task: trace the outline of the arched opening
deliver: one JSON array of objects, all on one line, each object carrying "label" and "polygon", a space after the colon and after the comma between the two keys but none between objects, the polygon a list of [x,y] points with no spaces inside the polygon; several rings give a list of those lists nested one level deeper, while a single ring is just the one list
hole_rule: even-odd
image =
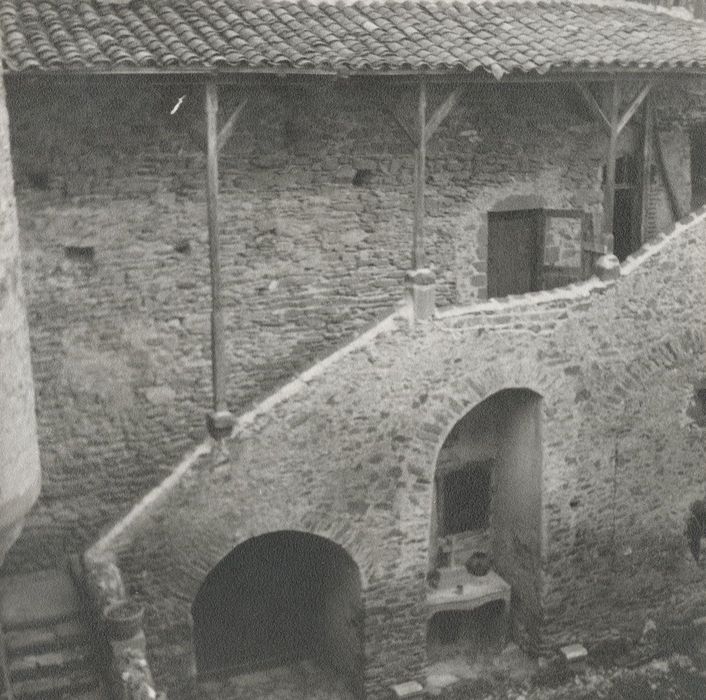
[{"label": "arched opening", "polygon": [[306,659],[313,659],[319,664],[335,671],[357,695],[362,692],[363,656],[363,613],[360,576],[357,565],[342,547],[322,537],[294,531],[280,531],[252,538],[233,549],[207,576],[192,605],[194,651],[198,674],[225,675],[281,666]]},{"label": "arched opening", "polygon": [[476,657],[488,651],[499,652],[504,641],[507,607],[505,601],[495,600],[471,610],[444,610],[433,615],[429,621],[427,631],[427,651],[428,659],[433,662],[449,656],[464,655]]},{"label": "arched opening", "polygon": [[539,574],[541,543],[541,396],[527,389],[508,389],[499,391],[478,404],[454,425],[443,444],[436,461],[427,602],[429,614],[428,641],[431,658],[447,651],[459,651],[459,643],[469,651],[482,651],[482,647],[494,648],[510,633],[509,624],[532,635],[539,610]]}]

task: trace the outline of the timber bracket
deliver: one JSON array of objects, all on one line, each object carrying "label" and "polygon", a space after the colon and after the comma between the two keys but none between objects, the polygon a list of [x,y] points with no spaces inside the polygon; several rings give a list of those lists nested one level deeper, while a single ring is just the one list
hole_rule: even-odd
[{"label": "timber bracket", "polygon": [[[618,146],[618,138],[642,104],[645,101],[643,132],[651,129],[651,114],[649,101],[645,102],[652,89],[653,85],[650,81],[642,85],[621,114],[620,110],[621,84],[616,78],[612,81],[607,115],[587,85],[578,81],[574,83],[587,106],[600,124],[604,127],[609,137],[609,141],[606,162],[603,204],[603,239],[601,246],[612,252],[614,240],[614,214],[616,181],[616,161]],[[643,185],[638,237],[642,240],[646,219],[647,206],[646,199],[648,190]],[[646,156],[643,152],[643,184],[647,165]]]}]

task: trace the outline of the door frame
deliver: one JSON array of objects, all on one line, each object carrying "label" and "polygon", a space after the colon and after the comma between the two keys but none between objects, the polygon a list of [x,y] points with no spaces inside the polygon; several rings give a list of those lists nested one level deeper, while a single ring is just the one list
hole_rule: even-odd
[{"label": "door frame", "polygon": [[546,209],[538,207],[524,208],[493,210],[487,211],[487,252],[488,263],[487,294],[488,298],[495,298],[499,296],[493,293],[491,286],[490,270],[491,218],[499,218],[525,215],[528,219],[531,218],[536,228],[536,239],[534,243],[535,257],[531,269],[531,288],[526,292],[516,292],[520,294],[541,290],[543,281],[544,250],[546,223]]}]

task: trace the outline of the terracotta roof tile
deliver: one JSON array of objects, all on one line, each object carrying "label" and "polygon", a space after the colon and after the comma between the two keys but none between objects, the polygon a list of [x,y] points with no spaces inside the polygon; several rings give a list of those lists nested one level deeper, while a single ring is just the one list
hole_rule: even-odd
[{"label": "terracotta roof tile", "polygon": [[9,70],[94,71],[148,67],[168,69],[267,69],[407,72],[486,69],[498,78],[512,71],[544,73],[549,70],[610,69],[676,70],[685,67],[706,71],[706,23],[626,2],[547,0],[329,0],[132,0],[128,5],[99,0],[0,0],[0,16],[5,64]]}]

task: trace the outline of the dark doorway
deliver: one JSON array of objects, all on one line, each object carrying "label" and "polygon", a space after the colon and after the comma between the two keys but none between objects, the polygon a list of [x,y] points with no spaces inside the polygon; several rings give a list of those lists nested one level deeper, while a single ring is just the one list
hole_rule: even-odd
[{"label": "dark doorway", "polygon": [[488,213],[488,264],[487,273],[489,297],[499,297],[511,294],[521,294],[541,289],[541,273],[543,258],[543,214],[541,208],[531,210],[518,210]]},{"label": "dark doorway", "polygon": [[621,262],[629,255],[639,248],[640,244],[638,227],[637,207],[638,203],[637,194],[637,166],[636,159],[629,154],[616,159],[614,206],[613,226],[614,246],[614,253]]},{"label": "dark doorway", "polygon": [[198,673],[236,673],[283,665],[304,659],[313,659],[341,674],[357,694],[362,693],[363,653],[363,614],[359,572],[355,563],[341,547],[324,538],[294,531],[282,531],[253,538],[238,546],[208,574],[192,605],[194,651]]},{"label": "dark doorway", "polygon": [[691,209],[696,209],[706,204],[706,122],[692,129],[690,136],[691,187]]}]

